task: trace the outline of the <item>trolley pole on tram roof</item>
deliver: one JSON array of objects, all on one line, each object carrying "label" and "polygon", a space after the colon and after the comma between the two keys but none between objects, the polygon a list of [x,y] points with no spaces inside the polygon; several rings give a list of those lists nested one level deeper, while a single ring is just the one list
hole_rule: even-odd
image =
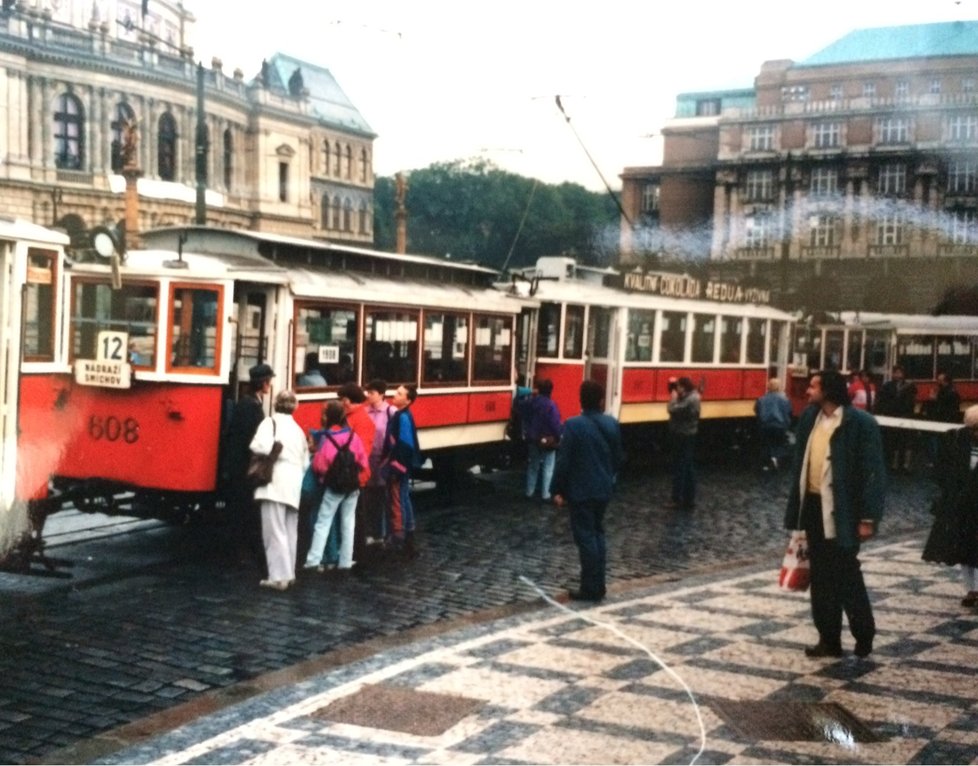
[{"label": "trolley pole on tram roof", "polygon": [[206,225],[206,202],[208,137],[204,109],[204,68],[202,63],[198,61],[196,86],[197,92],[197,115],[195,152],[196,188],[195,224],[200,225]]}]

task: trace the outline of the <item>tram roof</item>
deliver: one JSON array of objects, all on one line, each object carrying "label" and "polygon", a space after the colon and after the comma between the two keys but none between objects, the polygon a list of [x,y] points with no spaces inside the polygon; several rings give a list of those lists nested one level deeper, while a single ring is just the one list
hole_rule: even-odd
[{"label": "tram roof", "polygon": [[889,314],[873,312],[860,312],[848,311],[839,313],[839,322],[825,322],[849,327],[856,326],[868,329],[882,329],[895,331],[899,334],[953,333],[958,332],[971,334],[978,332],[978,316],[966,315],[931,315]]},{"label": "tram roof", "polygon": [[185,248],[210,254],[248,253],[280,263],[304,258],[309,261],[317,255],[325,257],[332,253],[390,264],[408,264],[443,271],[446,275],[454,272],[488,280],[499,275],[496,270],[480,265],[450,261],[430,256],[394,253],[350,245],[264,232],[230,229],[221,229],[205,226],[178,226],[152,230],[143,235],[144,241],[155,246],[176,249],[178,236],[186,234]]},{"label": "tram roof", "polygon": [[0,238],[5,239],[34,241],[43,244],[66,246],[70,243],[70,238],[63,232],[45,227],[25,220],[0,216]]}]

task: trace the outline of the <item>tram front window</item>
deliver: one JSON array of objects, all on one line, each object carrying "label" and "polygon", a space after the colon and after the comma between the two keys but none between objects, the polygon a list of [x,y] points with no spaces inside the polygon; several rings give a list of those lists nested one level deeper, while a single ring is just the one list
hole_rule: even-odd
[{"label": "tram front window", "polygon": [[71,354],[74,359],[97,359],[97,340],[99,331],[110,330],[126,332],[129,337],[129,362],[136,367],[151,367],[155,358],[158,292],[157,286],[125,284],[118,290],[112,290],[110,284],[76,281],[73,289],[71,313]]},{"label": "tram front window", "polygon": [[560,327],[561,307],[558,303],[544,303],[540,306],[538,318],[537,343],[536,356],[541,357],[556,358],[558,354],[558,348]]},{"label": "tram front window", "polygon": [[563,359],[581,359],[583,355],[583,337],[585,310],[584,306],[575,306],[567,305],[565,316],[564,336]]},{"label": "tram front window", "polygon": [[219,290],[209,288],[194,288],[175,285],[171,289],[171,336],[170,340],[171,354],[169,363],[170,369],[190,368],[196,371],[204,369],[217,372],[218,363],[218,324]]}]

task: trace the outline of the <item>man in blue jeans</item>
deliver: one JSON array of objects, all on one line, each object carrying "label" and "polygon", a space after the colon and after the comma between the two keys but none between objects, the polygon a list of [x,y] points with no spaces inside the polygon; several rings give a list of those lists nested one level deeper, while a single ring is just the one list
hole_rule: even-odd
[{"label": "man in blue jeans", "polygon": [[569,591],[570,599],[597,602],[605,597],[606,545],[603,521],[605,510],[611,498],[618,471],[623,460],[619,424],[613,417],[602,413],[604,390],[600,384],[587,379],[580,386],[581,415],[571,418],[565,423],[556,459],[556,464],[550,490],[557,507],[569,506],[572,531],[579,553],[581,570],[580,589]]}]

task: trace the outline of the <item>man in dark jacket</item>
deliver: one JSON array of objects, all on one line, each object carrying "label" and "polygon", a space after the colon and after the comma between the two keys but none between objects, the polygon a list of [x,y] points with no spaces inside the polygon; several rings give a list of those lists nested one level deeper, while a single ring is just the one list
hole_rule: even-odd
[{"label": "man in dark jacket", "polygon": [[882,516],[885,485],[885,466],[879,427],[872,415],[850,406],[845,379],[838,371],[822,371],[812,377],[807,393],[811,405],[802,413],[798,425],[796,451],[785,519],[786,529],[805,529],[808,538],[811,576],[811,609],[819,640],[817,645],[804,649],[808,657],[838,657],[842,655],[841,636],[843,610],[855,640],[855,654],[862,658],[872,653],[875,624],[858,557],[860,543],[872,537]]},{"label": "man in dark jacket", "polygon": [[[894,365],[891,372],[891,378],[881,386],[877,400],[876,414],[901,418],[913,418],[915,414],[917,391],[916,385],[906,379],[902,365]],[[884,448],[891,471],[909,473],[912,460],[912,432],[904,428],[888,428],[883,431]]]},{"label": "man in dark jacket", "polygon": [[579,552],[581,570],[579,590],[570,590],[571,600],[600,601],[605,597],[606,544],[603,519],[622,460],[619,423],[612,417],[601,412],[605,391],[600,384],[587,379],[580,386],[582,414],[566,421],[556,459],[556,464],[550,490],[556,506],[569,505],[572,533]]}]

